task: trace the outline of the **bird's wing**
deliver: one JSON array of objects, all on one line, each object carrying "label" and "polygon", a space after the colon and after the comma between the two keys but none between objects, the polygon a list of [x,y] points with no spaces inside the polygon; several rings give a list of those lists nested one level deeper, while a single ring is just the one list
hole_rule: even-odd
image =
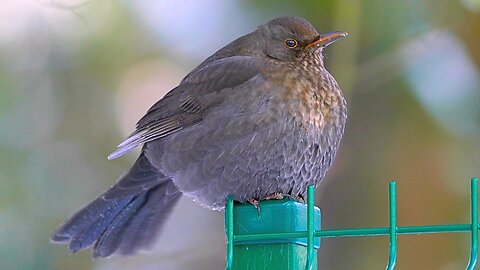
[{"label": "bird's wing", "polygon": [[186,127],[193,125],[202,121],[203,114],[212,106],[221,102],[222,95],[217,95],[221,90],[234,87],[240,85],[259,74],[258,67],[264,63],[260,60],[256,58],[241,56],[235,56],[217,60],[212,62],[197,70],[187,75],[182,81],[180,85],[173,89],[147,111],[146,115],[138,121],[136,129],[133,133],[117,146],[116,150],[108,156],[108,159],[114,159],[121,156],[131,150],[142,144],[167,136]]}]

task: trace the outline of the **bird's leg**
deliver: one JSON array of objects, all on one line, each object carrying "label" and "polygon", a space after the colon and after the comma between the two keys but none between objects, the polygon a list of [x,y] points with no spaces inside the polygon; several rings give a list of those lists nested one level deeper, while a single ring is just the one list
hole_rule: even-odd
[{"label": "bird's leg", "polygon": [[[284,194],[280,194],[280,197],[275,197],[270,199],[282,199],[284,197],[291,199],[291,200],[305,204],[305,200],[303,195],[299,194],[298,195]],[[276,195],[274,194],[267,197],[273,196]]]},{"label": "bird's leg", "polygon": [[298,201],[304,204],[305,204],[305,199],[303,195],[302,194],[298,194],[300,195],[296,196],[296,201]]},{"label": "bird's leg", "polygon": [[290,194],[274,193],[265,198],[265,200],[269,200],[274,199],[280,200],[284,198],[285,197],[295,201],[298,202],[305,204],[305,200],[303,195],[301,194],[300,194],[296,196]]},{"label": "bird's leg", "polygon": [[248,198],[248,202],[254,206],[257,210],[257,216],[260,217],[261,211],[259,201],[253,198],[249,199]]},{"label": "bird's leg", "polygon": [[276,192],[277,193],[274,193],[265,197],[265,200],[270,200],[274,199],[276,200],[280,200],[284,198],[284,195],[280,193]]}]

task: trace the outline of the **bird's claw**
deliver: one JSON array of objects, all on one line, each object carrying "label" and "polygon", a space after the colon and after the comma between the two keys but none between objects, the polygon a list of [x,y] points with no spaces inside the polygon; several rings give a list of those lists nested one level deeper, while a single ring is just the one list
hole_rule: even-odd
[{"label": "bird's claw", "polygon": [[[284,194],[276,192],[265,197],[264,200],[280,200],[286,197],[298,202],[305,204],[305,200],[303,195],[299,194],[298,196],[288,195],[290,194]],[[252,198],[250,199],[246,200],[257,209],[258,218],[261,214],[260,203],[257,199]]]},{"label": "bird's claw", "polygon": [[280,193],[276,192],[277,193],[274,193],[265,197],[265,200],[270,200],[274,199],[276,200],[280,200],[284,198],[284,195]]},{"label": "bird's claw", "polygon": [[278,193],[274,193],[270,195],[269,194],[266,198],[265,196],[265,200],[271,200],[273,199],[280,200],[286,197],[297,202],[299,202],[305,204],[305,199],[303,195],[302,194],[296,195],[298,196],[287,194]]},{"label": "bird's claw", "polygon": [[300,195],[296,196],[295,200],[300,202],[304,204],[306,203],[304,196],[302,194],[298,194]]},{"label": "bird's claw", "polygon": [[261,211],[259,201],[253,198],[249,199],[248,198],[248,202],[254,206],[257,210],[257,217],[260,217]]}]

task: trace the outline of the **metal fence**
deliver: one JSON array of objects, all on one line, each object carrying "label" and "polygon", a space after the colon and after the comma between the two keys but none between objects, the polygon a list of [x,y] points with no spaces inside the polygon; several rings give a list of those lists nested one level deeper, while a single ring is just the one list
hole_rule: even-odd
[{"label": "metal fence", "polygon": [[260,241],[264,240],[306,238],[307,242],[306,264],[305,269],[310,270],[314,270],[314,264],[315,253],[314,244],[315,238],[367,236],[388,236],[390,249],[387,270],[394,269],[397,259],[397,236],[403,234],[418,234],[468,232],[471,234],[470,252],[470,258],[466,269],[470,270],[474,269],[477,263],[478,253],[478,232],[479,228],[478,217],[478,178],[471,179],[471,222],[467,224],[430,225],[422,226],[397,226],[397,211],[396,188],[396,182],[389,182],[389,227],[383,227],[361,228],[343,229],[323,230],[315,230],[314,223],[314,187],[309,185],[307,193],[307,230],[277,233],[244,234],[234,235],[234,201],[230,198],[228,199],[225,212],[225,217],[227,244],[226,269],[233,269],[235,257],[234,250],[234,245],[241,242],[257,240]]}]

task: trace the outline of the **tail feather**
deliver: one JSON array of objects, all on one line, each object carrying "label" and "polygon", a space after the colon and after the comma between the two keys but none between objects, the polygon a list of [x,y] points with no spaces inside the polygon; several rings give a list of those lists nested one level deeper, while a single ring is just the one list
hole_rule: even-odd
[{"label": "tail feather", "polygon": [[89,227],[82,231],[78,231],[72,239],[69,244],[68,249],[72,252],[76,252],[83,249],[90,247],[104,232],[113,222],[119,214],[123,213],[130,203],[128,199],[126,200],[116,201],[111,203],[111,207],[108,207],[106,211],[102,212],[92,223]]},{"label": "tail feather", "polygon": [[[148,248],[151,244],[162,227],[167,217],[180,197],[181,193],[175,187],[171,181],[165,184],[159,185],[138,197],[129,210],[132,214],[122,215],[123,212],[114,220],[115,226],[110,226],[96,243],[94,249],[94,257],[108,257],[114,252],[124,255],[129,255],[134,254],[137,250]],[[175,189],[174,193],[167,193],[169,189]]]},{"label": "tail feather", "polygon": [[[144,205],[146,201],[146,193],[143,193],[135,198],[130,204],[126,206],[122,212],[120,212],[102,234],[96,240],[98,239],[95,244],[93,254],[94,257],[107,257],[117,250],[122,238],[122,234],[125,229],[129,226],[131,222],[138,218]],[[144,228],[136,227],[136,230],[142,229]]]},{"label": "tail feather", "polygon": [[137,160],[133,167],[123,176],[110,188],[102,194],[102,197],[107,200],[112,200],[121,197],[123,197],[134,194],[138,194],[147,190],[148,190],[163,181],[167,181],[171,180],[167,177],[151,164],[147,157],[142,153]]},{"label": "tail feather", "polygon": [[[144,207],[145,211],[139,217],[132,221],[131,225],[122,233],[122,242],[120,248],[120,254],[129,255],[135,250],[141,248],[149,248],[155,239],[152,235],[157,233],[161,228],[164,222],[179,199],[181,194],[174,185],[171,183],[162,187],[166,189],[162,192],[165,196],[159,196],[160,192],[151,193],[150,197]],[[135,228],[143,228],[140,230]]]},{"label": "tail feather", "polygon": [[[75,252],[90,247],[95,243],[93,257],[107,257],[116,252],[126,256],[150,245],[177,201],[181,194],[170,179],[166,178],[163,174],[157,171],[157,182],[153,186],[152,175],[156,169],[150,164],[142,154],[139,159],[129,172],[101,196],[80,210],[55,231],[51,239],[54,243],[69,244],[70,251]],[[148,184],[144,186],[141,182],[141,174],[138,169],[143,172]],[[132,189],[118,187],[120,183]],[[132,179],[128,178],[130,175],[136,176]],[[130,185],[130,181],[134,181],[135,185]],[[106,199],[104,194],[109,194]]]},{"label": "tail feather", "polygon": [[72,241],[73,239],[78,238],[79,234],[91,227],[93,223],[99,219],[101,214],[108,220],[116,216],[131,199],[132,198],[123,198],[108,202],[101,198],[98,198],[81,209],[65,222],[62,226],[57,229],[51,239],[51,241],[56,243],[65,244]]},{"label": "tail feather", "polygon": [[[77,230],[75,234],[71,238],[69,245],[69,249],[72,253],[89,247],[103,234],[105,230],[111,226],[116,218],[126,210],[131,203],[132,198],[124,198],[126,199],[113,201],[105,204],[110,205],[105,211],[101,212],[94,217],[91,217],[90,226],[89,226],[82,230]],[[75,228],[74,224],[71,228]]]}]

